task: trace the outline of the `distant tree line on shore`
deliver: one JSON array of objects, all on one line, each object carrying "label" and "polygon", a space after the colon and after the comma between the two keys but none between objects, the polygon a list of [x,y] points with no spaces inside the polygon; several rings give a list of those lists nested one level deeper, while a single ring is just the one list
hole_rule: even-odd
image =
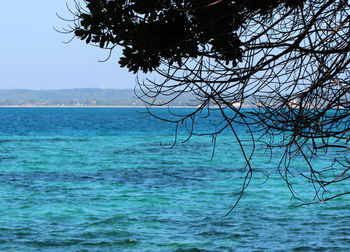
[{"label": "distant tree line on shore", "polygon": [[[88,88],[82,88],[78,89],[43,90],[12,89],[6,89],[0,90],[0,105],[5,106],[17,106],[15,105],[24,106],[143,106],[146,104],[136,97],[133,89],[110,89]],[[194,105],[191,101],[191,97],[187,95],[169,105],[176,106],[189,106]]]}]

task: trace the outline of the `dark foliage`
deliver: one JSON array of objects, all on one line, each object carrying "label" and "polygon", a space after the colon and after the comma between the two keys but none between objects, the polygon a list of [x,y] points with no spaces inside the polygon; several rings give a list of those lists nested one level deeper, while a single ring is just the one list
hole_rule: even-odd
[{"label": "dark foliage", "polygon": [[[68,32],[73,32],[78,38],[111,50],[116,46],[123,47],[123,55],[119,61],[121,65],[136,73],[140,70],[144,72],[155,71],[163,79],[155,81],[145,79],[139,82],[139,97],[150,105],[166,105],[184,93],[190,93],[195,99],[192,105],[198,106],[194,112],[186,115],[178,115],[177,119],[164,119],[177,125],[186,124],[190,136],[197,133],[195,121],[205,114],[217,110],[223,121],[214,131],[205,133],[215,138],[225,129],[231,130],[240,147],[247,164],[247,172],[238,200],[240,199],[255,170],[251,163],[257,143],[265,143],[266,148],[276,148],[284,150],[278,169],[295,197],[294,190],[289,180],[292,159],[302,157],[308,167],[308,173],[300,172],[315,190],[315,201],[320,202],[349,193],[343,192],[330,196],[325,196],[329,187],[349,178],[350,122],[349,102],[350,74],[350,2],[343,0],[328,1],[320,0],[267,0],[263,1],[241,0],[234,1],[222,0],[117,0],[113,1],[99,0],[88,0],[84,8],[77,3],[76,7],[74,24]],[[334,153],[334,163],[328,167],[312,166],[312,159],[327,151]],[[238,123],[244,125],[251,134],[251,148],[247,149],[233,126]],[[247,110],[233,104],[241,104],[248,99],[255,99],[255,109]]]},{"label": "dark foliage", "polygon": [[159,67],[161,60],[167,60],[171,65],[176,62],[180,67],[186,59],[205,55],[207,46],[209,46],[209,50],[218,53],[221,58],[234,65],[242,61],[242,44],[236,32],[246,23],[246,17],[258,14],[272,18],[272,10],[280,6],[287,7],[299,6],[303,4],[301,0],[257,1],[227,1],[221,0],[217,1],[207,0],[186,1],[124,0],[113,1],[101,0],[86,0],[88,13],[78,13],[79,25],[75,30],[75,35],[88,43],[96,43],[102,48],[111,44],[124,46],[123,55],[119,62],[122,67],[126,67],[135,73],[139,70],[147,72]]}]

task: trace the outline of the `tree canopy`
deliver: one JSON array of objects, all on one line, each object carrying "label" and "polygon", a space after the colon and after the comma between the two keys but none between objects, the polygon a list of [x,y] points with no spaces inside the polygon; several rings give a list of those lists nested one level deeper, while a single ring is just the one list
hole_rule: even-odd
[{"label": "tree canopy", "polygon": [[[230,129],[239,146],[246,161],[246,174],[238,200],[242,196],[255,170],[250,164],[255,152],[255,143],[264,142],[267,148],[285,149],[278,170],[295,197],[293,186],[289,183],[290,163],[295,157],[303,157],[310,171],[301,175],[314,186],[316,202],[327,200],[350,192],[324,197],[328,187],[350,178],[348,174],[350,167],[349,153],[350,129],[350,68],[350,6],[347,0],[268,0],[262,1],[240,0],[87,0],[83,3],[77,3],[72,11],[74,17],[68,30],[81,40],[109,50],[119,46],[124,50],[119,60],[120,65],[135,73],[156,71],[160,79],[138,79],[139,92],[136,94],[150,106],[165,106],[185,93],[190,93],[195,99],[196,110],[188,114],[164,119],[177,125],[186,124],[190,136],[196,133],[195,120],[214,110],[219,111],[223,121],[217,129],[205,133],[215,138],[224,130]],[[313,166],[311,162],[319,153],[334,150],[336,154],[332,165],[325,167]],[[236,123],[244,125],[251,134],[252,148],[247,151],[234,127]],[[254,99],[256,108],[248,110],[241,107],[246,99]]]},{"label": "tree canopy", "polygon": [[96,43],[102,48],[109,45],[121,45],[124,49],[119,62],[122,67],[126,67],[135,73],[139,70],[146,72],[151,71],[160,66],[162,60],[167,60],[171,65],[177,63],[180,67],[186,59],[202,56],[209,52],[219,53],[220,58],[234,65],[242,61],[242,42],[238,35],[238,30],[244,26],[248,16],[260,15],[268,19],[272,19],[273,11],[277,8],[292,8],[298,6],[302,6],[304,1],[300,0],[282,0],[252,1],[248,0],[234,1],[227,1],[221,0],[217,1],[207,0],[181,1],[128,0],[113,1],[101,0],[86,0],[88,12],[79,13],[79,24],[74,31],[76,36],[89,43]]}]

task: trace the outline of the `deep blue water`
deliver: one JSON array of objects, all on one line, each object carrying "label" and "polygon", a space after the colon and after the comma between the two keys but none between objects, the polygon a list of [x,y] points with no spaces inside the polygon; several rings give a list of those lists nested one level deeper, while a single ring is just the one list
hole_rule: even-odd
[{"label": "deep blue water", "polygon": [[[263,251],[300,251],[344,251],[350,249],[350,205],[349,197],[338,198],[327,203],[303,207],[296,207],[300,202],[291,198],[291,194],[276,169],[281,154],[277,149],[271,161],[264,148],[258,147],[252,164],[257,170],[268,171],[270,176],[267,182],[264,173],[254,172],[252,181],[238,206],[227,216],[236,199],[235,194],[242,184],[244,161],[237,144],[229,133],[218,136],[215,155],[211,161],[212,141],[210,137],[194,137],[184,144],[180,141],[171,149],[163,147],[172,145],[174,137],[174,126],[152,118],[145,118],[142,109],[62,108],[2,108],[0,115],[0,251]],[[301,198],[312,200],[312,187],[296,172],[293,181]],[[331,153],[315,160],[315,165],[321,165],[333,159],[335,154]],[[296,159],[293,166],[296,171],[306,170],[305,163]],[[243,139],[247,133],[243,127],[235,125]],[[164,116],[167,109],[158,109],[157,113]],[[199,127],[204,131],[208,125],[203,124]],[[187,139],[180,132],[179,140]],[[345,181],[341,191],[348,187]],[[176,112],[188,112],[185,108]]]}]

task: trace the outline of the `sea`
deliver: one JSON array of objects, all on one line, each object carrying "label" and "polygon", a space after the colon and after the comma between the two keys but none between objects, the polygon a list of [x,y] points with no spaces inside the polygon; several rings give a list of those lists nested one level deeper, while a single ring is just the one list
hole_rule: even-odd
[{"label": "sea", "polygon": [[[294,192],[290,190],[277,169],[283,150],[277,148],[271,152],[262,145],[255,145],[255,153],[250,162],[254,170],[250,183],[237,206],[232,209],[236,202],[247,171],[240,147],[234,136],[228,131],[217,135],[214,149],[212,137],[204,134],[214,119],[201,122],[198,135],[189,136],[184,128],[176,130],[176,125],[147,115],[144,108],[0,108],[0,251],[175,251],[179,252],[220,251],[343,251],[350,250],[350,196],[339,197],[321,204],[298,206],[303,203],[315,201],[313,185],[300,174],[309,170],[302,158],[295,157],[290,168],[290,179]],[[161,108],[152,110],[157,116],[172,119],[174,113],[185,114],[192,112],[187,108],[168,109]],[[251,148],[248,129],[241,125],[233,125],[243,142],[243,148]],[[337,153],[326,153],[314,159],[314,165],[324,165],[334,159]],[[345,181],[332,190],[345,192],[349,184]]]}]

